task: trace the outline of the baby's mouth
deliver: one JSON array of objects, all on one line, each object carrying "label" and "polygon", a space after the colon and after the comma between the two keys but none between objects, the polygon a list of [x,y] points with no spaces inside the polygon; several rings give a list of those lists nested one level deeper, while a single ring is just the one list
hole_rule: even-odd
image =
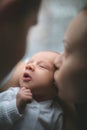
[{"label": "baby's mouth", "polygon": [[23,76],[23,81],[28,82],[32,80],[32,77],[28,74],[30,73],[25,72]]}]

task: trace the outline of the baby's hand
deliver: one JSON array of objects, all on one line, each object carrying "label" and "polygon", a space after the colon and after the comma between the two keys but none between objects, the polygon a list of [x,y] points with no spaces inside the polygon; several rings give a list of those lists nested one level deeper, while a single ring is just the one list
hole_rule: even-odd
[{"label": "baby's hand", "polygon": [[20,113],[23,113],[25,109],[26,105],[32,101],[32,95],[31,90],[24,87],[20,89],[17,95],[16,100],[17,107]]}]

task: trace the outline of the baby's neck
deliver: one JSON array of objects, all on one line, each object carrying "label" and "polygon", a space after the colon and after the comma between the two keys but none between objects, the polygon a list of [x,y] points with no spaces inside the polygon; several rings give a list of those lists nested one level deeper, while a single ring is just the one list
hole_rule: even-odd
[{"label": "baby's neck", "polygon": [[50,100],[54,100],[52,99],[56,98],[56,96],[34,96],[34,99],[38,102],[39,102]]}]

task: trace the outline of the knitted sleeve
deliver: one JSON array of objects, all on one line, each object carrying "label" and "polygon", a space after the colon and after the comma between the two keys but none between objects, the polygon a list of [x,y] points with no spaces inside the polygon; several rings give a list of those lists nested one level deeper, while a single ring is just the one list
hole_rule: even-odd
[{"label": "knitted sleeve", "polygon": [[[0,93],[0,128],[2,128],[3,130],[4,127],[7,128],[13,125],[15,122],[16,121],[20,119],[22,115],[18,112],[18,110],[16,106],[16,98],[13,98],[12,94],[13,96],[13,91],[11,90],[12,91],[8,90],[2,93]],[[15,95],[15,92],[14,93]]]}]

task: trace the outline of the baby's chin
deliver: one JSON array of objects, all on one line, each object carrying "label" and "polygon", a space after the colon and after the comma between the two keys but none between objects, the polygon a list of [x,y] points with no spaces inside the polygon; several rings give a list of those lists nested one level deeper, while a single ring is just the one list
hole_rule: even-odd
[{"label": "baby's chin", "polygon": [[29,89],[29,85],[26,84],[22,82],[20,82],[19,85],[21,88],[24,87],[28,89]]},{"label": "baby's chin", "polygon": [[27,89],[31,89],[31,86],[29,86],[24,84],[24,85],[19,86],[21,87],[25,87]]},{"label": "baby's chin", "polygon": [[20,87],[24,87],[28,89],[31,89],[32,91],[33,87],[33,86],[25,83],[21,83],[20,86]]}]

